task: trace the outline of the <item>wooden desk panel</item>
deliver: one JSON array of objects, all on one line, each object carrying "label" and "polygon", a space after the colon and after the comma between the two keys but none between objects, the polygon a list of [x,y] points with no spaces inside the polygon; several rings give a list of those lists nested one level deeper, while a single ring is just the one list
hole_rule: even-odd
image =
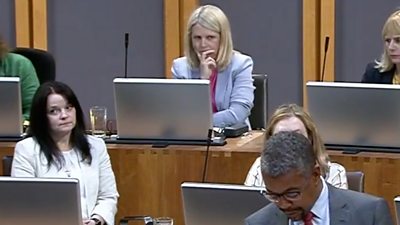
[{"label": "wooden desk panel", "polygon": [[329,154],[332,161],[338,162],[344,166],[347,171],[363,171],[365,174],[365,192],[367,193],[385,198],[389,205],[393,216],[395,215],[394,205],[393,200],[395,196],[400,195],[400,173],[397,172],[400,171],[400,153],[381,153],[363,152],[356,154],[344,154],[339,151],[329,151]]},{"label": "wooden desk panel", "polygon": [[[155,217],[164,216],[169,216],[175,219],[175,224],[180,225],[184,224],[182,203],[180,187],[181,183],[185,181],[201,182],[206,151],[206,146],[169,146],[166,148],[153,148],[149,145],[135,145],[109,144],[107,145],[116,179],[117,183],[117,187],[120,195],[118,206],[117,220],[124,216],[131,215],[150,215]],[[230,183],[242,184],[251,165],[261,150],[263,142],[263,133],[259,132],[255,132],[250,135],[235,139],[231,139],[227,145],[218,147],[211,146],[208,165],[207,182]],[[12,155],[15,143],[6,143],[0,143],[0,157],[7,155]],[[2,170],[2,163],[0,160],[0,170]]]},{"label": "wooden desk panel", "polygon": [[[117,218],[126,215],[141,215],[162,216],[169,216],[175,219],[176,224],[184,224],[182,202],[180,186],[183,181],[201,182],[206,151],[206,146],[171,146],[159,149],[144,145],[140,146],[124,145],[108,145],[108,149],[111,156],[114,170],[117,177],[118,190],[121,196],[119,200],[119,209]],[[255,133],[250,136],[240,138],[230,141],[226,146],[220,147],[211,147],[209,157],[207,178],[207,182],[232,183],[242,184],[250,167],[255,159],[259,154],[262,144],[263,137],[262,133]]]},{"label": "wooden desk panel", "polygon": [[[180,188],[180,184],[185,181],[201,182],[206,146],[170,146],[166,148],[153,148],[148,145],[131,145],[107,144],[117,182],[117,186],[120,194],[117,219],[127,215],[169,216],[174,218],[177,225],[183,224],[183,213]],[[386,198],[394,215],[393,197],[400,193],[400,176],[397,172],[400,168],[400,154],[388,153],[361,153],[354,155],[344,154],[339,151],[329,151],[332,160],[341,163],[349,171],[359,170],[365,172],[365,192]],[[220,147],[211,147],[209,158],[207,181],[210,182],[242,184],[250,167],[262,148],[263,142],[263,137],[261,133],[255,133],[250,136],[230,140],[226,146]],[[0,157],[7,155],[12,155],[15,143],[4,143],[0,144]],[[3,164],[0,160],[0,170]]]}]

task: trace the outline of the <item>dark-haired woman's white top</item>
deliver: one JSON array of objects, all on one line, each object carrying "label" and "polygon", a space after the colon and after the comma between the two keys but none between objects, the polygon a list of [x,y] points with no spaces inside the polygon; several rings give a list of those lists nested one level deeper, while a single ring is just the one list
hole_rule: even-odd
[{"label": "dark-haired woman's white top", "polygon": [[56,178],[66,178],[70,177],[79,179],[81,194],[82,214],[83,218],[90,218],[93,214],[100,215],[108,225],[113,225],[117,208],[117,200],[119,196],[117,191],[115,177],[111,165],[110,158],[107,152],[106,145],[102,139],[88,135],[88,140],[92,157],[92,161],[91,165],[81,160],[81,156],[77,150],[73,149],[62,153],[65,160],[65,165],[59,170],[56,165],[52,164],[49,169],[47,165],[47,160],[44,154],[40,152],[40,147],[34,138],[27,138],[17,143],[15,149],[11,175],[14,177],[33,177]]}]

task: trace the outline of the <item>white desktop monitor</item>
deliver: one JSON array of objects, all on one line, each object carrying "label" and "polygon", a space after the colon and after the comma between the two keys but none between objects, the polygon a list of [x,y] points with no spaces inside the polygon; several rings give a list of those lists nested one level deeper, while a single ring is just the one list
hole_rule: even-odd
[{"label": "white desktop monitor", "polygon": [[21,104],[20,77],[0,77],[0,138],[8,138],[21,137],[23,132],[22,122],[23,123]]},{"label": "white desktop monitor", "polygon": [[398,196],[394,198],[395,211],[397,224],[399,225],[400,223],[400,196]]},{"label": "white desktop monitor", "polygon": [[323,140],[327,146],[334,147],[354,147],[367,150],[370,149],[380,148],[389,151],[398,151],[400,148],[400,85],[376,84],[354,83],[328,82],[307,82],[308,107],[309,113],[314,121]]},{"label": "white desktop monitor", "polygon": [[194,183],[190,182],[186,182],[181,185],[185,223],[187,225],[202,225],[206,224],[213,225],[243,225],[245,218],[267,205],[269,202],[265,197],[263,193],[266,188],[260,187],[251,187],[242,185],[226,184]]},{"label": "white desktop monitor", "polygon": [[209,80],[201,80],[155,79],[129,78],[117,78],[113,80],[114,86],[115,105],[118,134],[119,139],[128,139],[166,141],[186,141],[207,140],[208,130],[212,128],[212,112],[210,100]]},{"label": "white desktop monitor", "polygon": [[80,194],[79,183],[77,179],[26,178],[4,177],[0,177],[0,224],[5,225],[55,225],[82,225],[82,221],[80,201]]}]

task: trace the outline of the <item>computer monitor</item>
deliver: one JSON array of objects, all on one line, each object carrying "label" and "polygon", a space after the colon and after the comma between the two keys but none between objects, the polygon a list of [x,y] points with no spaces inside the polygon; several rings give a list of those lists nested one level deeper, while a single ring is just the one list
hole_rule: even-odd
[{"label": "computer monitor", "polygon": [[310,114],[317,126],[318,130],[327,146],[331,149],[336,149],[353,148],[361,150],[381,150],[398,152],[400,148],[400,86],[396,85],[378,84],[350,83],[330,82],[307,82],[308,108]]},{"label": "computer monitor", "polygon": [[206,143],[209,129],[212,129],[212,113],[210,99],[209,81],[203,80],[152,79],[131,78],[115,78],[114,84],[115,108],[116,112],[118,139],[125,139],[136,140],[140,142],[154,143],[159,142],[173,143],[182,142],[194,142],[198,141]]},{"label": "computer monitor", "polygon": [[81,225],[82,221],[80,201],[80,192],[78,180],[74,179],[19,178],[11,177],[0,177],[0,224],[8,225],[25,225],[29,224],[34,225]]},{"label": "computer monitor", "polygon": [[251,187],[242,185],[224,184],[196,183],[188,182],[184,182],[181,186],[183,200],[184,216],[186,225],[202,225],[206,224],[217,225],[244,225],[244,219],[268,204],[269,202],[263,195],[264,187]]},{"label": "computer monitor", "polygon": [[23,121],[21,105],[20,77],[0,77],[0,140],[5,139],[13,139],[11,138],[19,139],[22,137],[23,129]]},{"label": "computer monitor", "polygon": [[396,196],[394,199],[394,203],[395,207],[396,218],[397,224],[400,224],[400,196]]}]

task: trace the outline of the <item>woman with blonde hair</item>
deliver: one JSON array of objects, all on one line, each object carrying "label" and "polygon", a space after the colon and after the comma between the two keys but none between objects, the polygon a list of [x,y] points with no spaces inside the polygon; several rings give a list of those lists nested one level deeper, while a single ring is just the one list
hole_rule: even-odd
[{"label": "woman with blonde hair", "polygon": [[389,16],[384,25],[382,31],[382,39],[384,43],[383,53],[380,59],[368,64],[362,79],[362,82],[367,83],[397,84],[400,84],[400,10],[397,10]]},{"label": "woman with blonde hair", "polygon": [[174,60],[172,68],[173,77],[179,79],[205,79],[210,81],[213,116],[213,124],[217,127],[224,127],[246,122],[250,126],[248,117],[253,106],[254,93],[254,89],[252,77],[253,63],[252,58],[233,50],[232,36],[229,22],[222,10],[215,6],[211,5],[204,5],[196,9],[189,18],[185,38],[185,56]]},{"label": "woman with blonde hair", "polygon": [[[329,161],[329,157],[326,151],[323,143],[319,135],[316,127],[309,114],[304,111],[303,108],[295,104],[285,104],[278,107],[270,119],[269,124],[266,130],[266,140],[274,134],[283,131],[294,131],[302,134],[309,139],[312,144],[315,155],[316,155],[317,161],[321,169],[321,173],[325,181],[336,187],[346,189],[348,188],[345,168],[341,165],[337,163],[333,163]],[[250,186],[265,186],[262,176],[260,166],[260,158],[257,158],[253,164],[246,178],[245,185]]]}]

